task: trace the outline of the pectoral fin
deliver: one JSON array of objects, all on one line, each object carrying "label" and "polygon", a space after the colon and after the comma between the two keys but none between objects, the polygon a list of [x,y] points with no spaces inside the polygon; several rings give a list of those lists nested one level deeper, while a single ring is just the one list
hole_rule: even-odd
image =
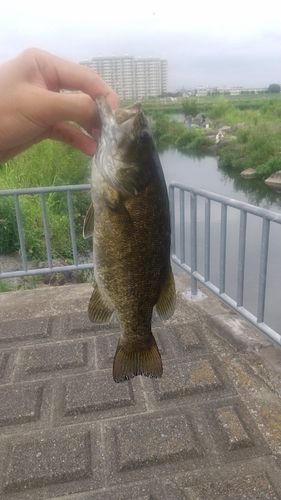
[{"label": "pectoral fin", "polygon": [[174,276],[171,267],[170,269],[165,282],[162,288],[161,293],[156,305],[156,309],[161,319],[165,320],[169,318],[173,315],[175,307],[176,297],[176,292],[175,287]]},{"label": "pectoral fin", "polygon": [[98,285],[94,282],[94,288],[89,304],[88,309],[88,313],[90,321],[94,323],[107,323],[110,319],[112,315],[114,309],[110,306],[106,300],[101,294],[99,290]]},{"label": "pectoral fin", "polygon": [[83,231],[83,235],[84,239],[85,239],[93,235],[94,227],[94,208],[92,202],[87,212],[86,216],[84,220]]}]

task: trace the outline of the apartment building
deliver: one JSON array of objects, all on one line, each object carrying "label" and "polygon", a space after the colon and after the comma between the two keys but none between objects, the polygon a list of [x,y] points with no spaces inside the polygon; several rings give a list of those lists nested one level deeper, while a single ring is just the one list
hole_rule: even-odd
[{"label": "apartment building", "polygon": [[97,72],[103,79],[107,83],[113,88],[121,99],[140,99],[145,97],[158,96],[167,91],[167,78],[168,68],[167,61],[155,58],[135,58],[131,56],[124,56],[122,57],[112,56],[110,57],[97,57],[87,61],[82,61],[80,64],[84,65]]}]

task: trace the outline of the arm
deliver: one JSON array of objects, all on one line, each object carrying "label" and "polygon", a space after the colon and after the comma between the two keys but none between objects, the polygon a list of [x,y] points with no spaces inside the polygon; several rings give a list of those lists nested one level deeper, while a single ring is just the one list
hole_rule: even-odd
[{"label": "arm", "polygon": [[[38,49],[28,49],[14,59],[0,66],[0,162],[9,159],[34,144],[48,138],[64,142],[78,149],[91,156],[95,153],[96,143],[94,139],[98,137],[99,119],[98,112],[94,100],[97,95],[104,95],[109,103],[115,109],[118,105],[118,98],[114,91],[94,72],[87,68],[60,58]],[[83,94],[74,94],[60,93],[60,89],[81,90]],[[79,128],[68,122],[75,122],[86,130],[91,137],[87,135]]]}]

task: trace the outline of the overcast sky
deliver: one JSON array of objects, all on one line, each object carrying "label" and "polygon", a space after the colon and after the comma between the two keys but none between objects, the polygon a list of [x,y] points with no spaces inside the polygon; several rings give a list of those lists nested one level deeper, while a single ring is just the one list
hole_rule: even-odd
[{"label": "overcast sky", "polygon": [[147,0],[131,1],[117,0],[101,1],[93,0],[89,1],[53,0],[42,2],[27,0],[0,0],[0,64],[13,57],[24,49],[33,46],[39,47],[60,56],[76,62],[98,56],[121,55],[128,55],[147,57],[151,56],[168,60],[168,90],[175,90],[182,87],[193,88],[199,85],[220,86],[224,85],[259,86],[267,86],[272,83],[281,83],[281,70],[280,9],[279,0],[272,0],[268,3],[245,0],[237,0],[230,2],[223,0],[184,1],[168,2],[165,7],[165,0]]}]

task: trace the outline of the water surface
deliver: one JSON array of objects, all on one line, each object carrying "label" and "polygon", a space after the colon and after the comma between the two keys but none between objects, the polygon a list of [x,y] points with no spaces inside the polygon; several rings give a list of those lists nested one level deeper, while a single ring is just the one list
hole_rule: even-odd
[{"label": "water surface", "polygon": [[[159,154],[168,186],[173,181],[192,187],[196,187],[281,213],[281,194],[274,191],[263,182],[255,179],[245,179],[231,170],[227,171],[219,170],[216,157],[192,157],[173,150],[168,150]],[[281,315],[281,226],[277,224],[271,224],[267,279],[267,286],[265,320],[270,326],[280,333]],[[260,243],[262,227],[262,219],[248,215],[247,222],[247,231],[245,273],[244,306],[256,315],[256,303],[258,291],[258,280],[260,253]],[[238,251],[240,215],[236,209],[228,208],[227,237],[226,286],[226,293],[236,300],[237,291],[236,286],[238,267]],[[220,205],[212,201],[211,208],[211,281],[219,287],[219,276],[220,254],[219,242],[220,236]],[[203,199],[198,198],[197,228],[198,236],[198,271],[204,275],[204,204]],[[190,266],[190,247],[188,209],[187,204],[186,221],[186,256],[187,262]],[[177,222],[177,235],[176,239],[179,243],[179,226]],[[175,272],[180,270],[176,265]],[[177,248],[177,254],[179,257],[179,249]]]}]

